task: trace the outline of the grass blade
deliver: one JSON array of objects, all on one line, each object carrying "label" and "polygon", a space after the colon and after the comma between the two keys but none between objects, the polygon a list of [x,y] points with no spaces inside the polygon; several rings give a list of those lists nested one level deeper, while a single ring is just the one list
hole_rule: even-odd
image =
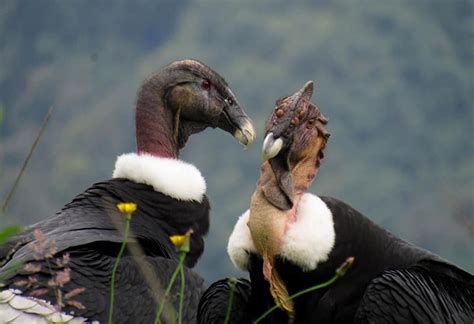
[{"label": "grass blade", "polygon": [[234,295],[235,288],[237,279],[233,278],[231,278],[228,280],[228,284],[230,288],[229,296],[229,300],[226,312],[226,315],[224,320],[224,324],[228,324],[230,320],[230,318],[232,311]]},{"label": "grass blade", "polygon": [[55,106],[51,106],[46,114],[40,129],[30,150],[27,156],[24,161],[19,173],[16,178],[14,183],[7,196],[1,210],[0,216],[5,213],[7,207],[19,183],[20,179],[21,179],[35,149],[43,133],[49,122],[51,116]]}]

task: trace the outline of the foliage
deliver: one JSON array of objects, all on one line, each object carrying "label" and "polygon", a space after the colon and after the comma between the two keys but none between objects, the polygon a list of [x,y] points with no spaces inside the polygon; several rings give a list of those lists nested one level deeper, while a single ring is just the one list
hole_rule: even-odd
[{"label": "foliage", "polygon": [[109,306],[108,319],[107,324],[113,324],[113,314],[115,293],[115,289],[116,275],[121,258],[125,250],[129,237],[128,238],[129,232],[132,213],[136,210],[136,204],[128,202],[129,203],[121,203],[117,204],[117,208],[120,213],[124,215],[125,222],[124,237],[121,244],[117,257],[112,270],[110,288]]},{"label": "foliage", "polygon": [[[51,215],[92,183],[109,178],[117,155],[134,149],[133,108],[137,87],[148,74],[174,59],[194,57],[208,64],[225,76],[242,105],[254,120],[261,135],[264,121],[277,98],[293,92],[309,79],[316,80],[315,101],[330,119],[328,129],[332,134],[321,171],[313,187],[317,193],[341,198],[395,233],[472,271],[472,231],[474,172],[474,144],[472,140],[474,90],[472,84],[474,54],[470,40],[474,34],[473,5],[471,1],[363,1],[357,4],[346,1],[302,1],[297,4],[283,1],[228,1],[207,0],[200,2],[153,1],[100,3],[43,1],[39,2],[2,1],[0,16],[0,35],[10,41],[1,43],[0,100],[4,106],[4,122],[0,130],[0,197],[5,197],[30,146],[47,108],[54,105],[57,110],[9,207],[9,219],[28,225]],[[212,208],[212,225],[205,254],[197,269],[209,280],[236,274],[225,255],[226,241],[237,218],[248,206],[259,170],[259,144],[244,152],[219,130],[210,130],[192,138],[182,157],[198,166],[206,177]]]},{"label": "foliage", "polygon": [[7,240],[10,237],[20,232],[21,230],[21,226],[17,225],[11,225],[5,227],[0,230],[0,246],[4,244]]},{"label": "foliage", "polygon": [[15,192],[18,185],[27,167],[33,153],[40,140],[43,133],[47,126],[54,108],[52,106],[48,111],[38,133],[26,157],[23,162],[19,172],[13,184],[10,189],[2,206],[0,212],[0,216],[5,212],[10,201],[10,200]]},{"label": "foliage", "polygon": [[170,237],[171,242],[174,244],[179,255],[179,260],[176,268],[169,281],[161,302],[157,310],[154,323],[156,324],[161,323],[161,315],[163,311],[165,304],[178,275],[180,275],[180,291],[179,296],[178,319],[178,323],[181,324],[183,319],[182,316],[184,302],[185,284],[185,279],[184,266],[185,258],[187,254],[190,250],[190,235],[192,234],[192,230],[190,230],[184,235],[175,235]]},{"label": "foliage", "polygon": [[[178,323],[182,324],[182,314],[184,302],[185,284],[184,262],[186,255],[190,250],[190,236],[193,230],[189,230],[185,235],[175,235],[170,237],[170,240],[176,248],[179,255],[179,261],[175,270],[173,273],[157,309],[155,319],[155,324],[161,323],[163,312],[168,303],[167,299],[178,275],[180,275],[181,285],[179,296],[178,319]],[[109,307],[107,323],[113,323],[113,314],[115,294],[116,275],[118,270],[118,267],[128,242],[129,236],[130,224],[133,212],[137,209],[137,205],[132,202],[122,202],[117,204],[117,208],[120,214],[124,215],[125,227],[123,231],[123,239],[115,262],[112,270],[110,286]],[[117,227],[119,222],[115,223]],[[134,254],[133,250],[129,251]],[[114,215],[109,216],[114,217]]]},{"label": "foliage", "polygon": [[[86,288],[76,288],[66,292],[65,285],[70,282],[70,276],[71,270],[69,266],[70,257],[68,253],[64,253],[61,257],[56,257],[57,247],[55,240],[49,240],[40,229],[34,229],[34,235],[35,241],[29,247],[33,253],[34,261],[28,262],[20,266],[23,273],[28,275],[23,278],[13,282],[13,286],[30,290],[29,295],[40,298],[51,291],[54,293],[55,299],[54,307],[60,312],[67,305],[80,310],[85,308],[80,301],[72,299],[81,294]],[[44,271],[51,275],[48,280],[37,274]]]},{"label": "foliage", "polygon": [[[317,290],[325,288],[331,285],[340,278],[343,277],[352,265],[354,261],[354,257],[348,257],[342,265],[337,268],[333,277],[328,280],[324,282],[310,287],[306,289],[300,291],[288,297],[286,301],[290,301],[295,299],[300,296]],[[252,324],[256,324],[258,323],[274,311],[281,307],[281,304],[277,304],[271,308],[263,314],[256,319]]]}]

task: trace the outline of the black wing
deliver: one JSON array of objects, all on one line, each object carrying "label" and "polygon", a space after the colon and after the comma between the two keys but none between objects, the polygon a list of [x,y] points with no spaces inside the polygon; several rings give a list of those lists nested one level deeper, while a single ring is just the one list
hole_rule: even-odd
[{"label": "black wing", "polygon": [[123,215],[117,212],[116,204],[120,202],[135,202],[138,206],[137,211],[133,214],[131,222],[131,232],[145,250],[146,254],[178,259],[174,247],[169,240],[169,235],[183,234],[191,228],[195,231],[191,238],[191,250],[186,259],[187,266],[192,266],[196,263],[204,248],[203,236],[207,233],[209,226],[209,204],[206,197],[201,203],[195,202],[180,201],[155,191],[150,186],[136,183],[122,179],[114,179],[108,181],[95,184],[77,197],[54,216],[46,220],[31,226],[22,233],[10,239],[5,245],[0,248],[0,276],[16,262],[27,262],[34,259],[32,245],[35,241],[33,234],[34,229],[39,228],[49,241],[55,243],[58,252],[74,247],[97,242],[111,242],[120,243],[123,239],[122,234],[116,230],[117,221],[123,227]]},{"label": "black wing", "polygon": [[[131,219],[131,236],[127,244],[139,244],[145,253],[143,257],[151,264],[161,284],[165,288],[170,277],[177,265],[178,256],[175,248],[169,239],[169,235],[184,234],[188,229],[193,229],[190,245],[191,249],[186,258],[186,265],[193,266],[204,249],[203,235],[207,232],[209,224],[208,214],[209,208],[207,198],[200,202],[180,201],[155,191],[149,186],[122,179],[114,179],[94,185],[78,196],[53,217],[30,227],[22,233],[12,238],[0,251],[1,264],[0,275],[7,288],[18,288],[27,296],[39,287],[31,281],[30,277],[41,282],[49,291],[40,297],[57,304],[57,295],[55,289],[50,289],[47,283],[58,272],[63,271],[64,267],[56,267],[55,260],[69,254],[70,279],[61,290],[65,293],[78,288],[87,289],[74,299],[86,307],[85,311],[71,305],[66,305],[65,310],[80,314],[90,319],[106,320],[108,297],[112,271],[123,237],[116,229],[114,218],[123,226],[124,216],[117,211],[116,203],[121,202],[135,202],[138,206]],[[117,320],[126,322],[135,319],[147,319],[143,322],[152,322],[156,307],[149,290],[131,256],[125,255],[121,261],[116,280],[117,291],[116,308]],[[186,273],[185,322],[195,321],[197,304],[203,289],[203,280],[197,275],[187,268]],[[48,242],[46,254],[54,244],[55,256],[47,260],[37,257],[38,240],[33,235],[34,228],[39,228]],[[18,263],[40,266],[39,272],[16,267]]]},{"label": "black wing", "polygon": [[[416,266],[412,268],[386,271],[372,281],[368,287],[359,305],[355,318],[357,323],[474,323],[474,289],[472,276],[466,273],[462,274],[448,265],[443,266],[440,262],[429,262],[422,266]],[[453,271],[460,275],[451,275]],[[433,267],[437,269],[428,270]]]},{"label": "black wing", "polygon": [[[106,249],[115,250],[110,246],[102,245],[100,249],[92,245],[86,245],[81,247],[64,251],[70,254],[70,260],[68,265],[71,270],[70,275],[70,280],[61,288],[48,287],[46,283],[52,278],[51,274],[61,270],[52,261],[48,264],[44,261],[37,261],[30,263],[41,267],[40,271],[34,274],[35,281],[48,288],[47,293],[38,297],[58,305],[58,290],[62,292],[63,311],[102,322],[107,321],[112,268],[116,260],[116,256],[105,253]],[[144,278],[141,271],[131,256],[125,254],[120,261],[115,282],[114,323],[129,323],[133,321],[139,323],[153,323],[158,305],[153,297],[153,293]],[[203,280],[200,276],[189,269],[185,267],[185,287],[183,323],[193,323],[196,319],[196,311],[200,297],[204,289]],[[140,258],[148,263],[157,275],[160,285],[164,291],[171,277],[177,266],[177,261],[161,257],[144,256]],[[17,284],[27,281],[32,274],[22,270],[6,284],[11,288],[17,288],[23,291],[23,295],[29,295],[38,288]],[[181,282],[178,276],[173,286],[168,299],[177,311],[179,302],[178,295],[180,290]],[[65,295],[77,288],[86,289],[71,299],[65,299]],[[78,308],[75,303],[67,304],[71,300],[76,301],[83,305],[85,309]]]}]

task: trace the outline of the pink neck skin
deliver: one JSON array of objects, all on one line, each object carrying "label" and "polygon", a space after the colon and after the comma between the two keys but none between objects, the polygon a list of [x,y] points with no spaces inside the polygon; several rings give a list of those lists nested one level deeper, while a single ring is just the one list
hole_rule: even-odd
[{"label": "pink neck skin", "polygon": [[176,139],[173,133],[173,115],[171,111],[165,107],[161,98],[156,92],[145,86],[140,91],[137,102],[136,111],[136,130],[137,154],[149,154],[157,157],[172,158],[177,159],[179,156]]},{"label": "pink neck skin", "polygon": [[289,223],[295,222],[297,215],[299,203],[303,195],[305,194],[318,173],[319,169],[316,165],[316,158],[311,158],[298,164],[292,171],[294,186],[293,190],[294,194],[293,200],[295,204],[288,214]]},{"label": "pink neck skin", "polygon": [[[310,158],[298,164],[298,166],[294,167],[291,171],[293,179],[293,200],[294,204],[292,209],[284,212],[286,213],[288,225],[296,221],[299,203],[303,195],[305,194],[318,173],[319,169],[316,165],[316,158]],[[260,176],[257,182],[257,189],[263,185],[278,186],[277,181],[272,170],[270,165],[267,160],[263,165],[261,169]]]}]

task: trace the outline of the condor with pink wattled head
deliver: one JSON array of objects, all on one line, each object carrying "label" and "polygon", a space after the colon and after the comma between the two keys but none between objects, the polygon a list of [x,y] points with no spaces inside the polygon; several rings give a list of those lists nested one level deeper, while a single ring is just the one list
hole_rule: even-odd
[{"label": "condor with pink wattled head", "polygon": [[[260,323],[472,323],[474,314],[474,280],[471,274],[433,254],[400,239],[378,226],[352,207],[334,198],[317,196],[308,192],[308,188],[318,172],[329,135],[326,129],[327,121],[317,106],[311,103],[312,83],[310,82],[293,95],[279,100],[267,122],[262,154],[264,161],[248,210],[237,221],[228,243],[228,254],[236,267],[249,272],[250,282],[244,279],[229,282],[224,279],[213,284],[204,294],[200,302],[198,317],[198,323],[218,323],[226,312],[230,294],[234,294],[229,323],[250,323],[259,318],[276,304],[281,305],[277,310],[260,319]],[[332,283],[310,291],[293,299],[289,297],[329,281]],[[342,277],[338,268],[347,261],[352,265]],[[337,281],[330,281],[338,272]]]}]

